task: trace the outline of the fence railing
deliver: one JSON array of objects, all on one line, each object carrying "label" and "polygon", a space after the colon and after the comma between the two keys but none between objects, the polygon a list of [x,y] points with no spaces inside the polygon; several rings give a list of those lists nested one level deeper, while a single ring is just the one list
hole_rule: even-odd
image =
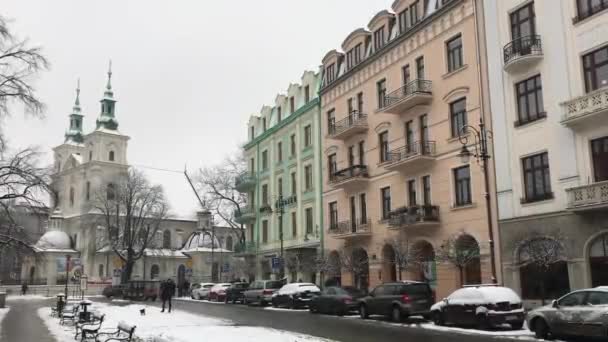
[{"label": "fence railing", "polygon": [[420,155],[430,156],[434,155],[436,151],[436,145],[435,141],[418,141],[411,144],[406,145],[395,149],[388,152],[388,156],[387,161],[391,163],[395,163],[411,158],[415,156],[422,156]]},{"label": "fence railing", "polygon": [[371,232],[371,219],[357,219],[355,221],[349,220],[341,221],[332,225],[330,222],[329,233],[332,234],[338,235],[349,234],[356,234],[367,233]]},{"label": "fence railing", "polygon": [[329,125],[329,132],[328,132],[330,136],[334,136],[340,134],[345,131],[353,127],[362,126],[367,126],[367,115],[359,112],[355,111],[351,113],[345,118],[340,120]]},{"label": "fence railing", "polygon": [[360,177],[367,178],[369,177],[368,168],[366,165],[354,165],[347,168],[334,172],[330,179],[330,183],[333,184],[340,183],[349,179]]},{"label": "fence railing", "polygon": [[406,207],[391,212],[389,220],[389,226],[398,227],[424,222],[439,222],[439,207],[435,205],[416,205],[412,206]]},{"label": "fence railing", "polygon": [[509,43],[503,48],[504,60],[505,65],[510,63],[520,58],[531,55],[542,55],[542,48],[541,39],[539,35],[531,35],[527,36],[521,37],[515,39]]},{"label": "fence railing", "polygon": [[432,94],[432,81],[428,80],[419,79],[415,79],[394,91],[393,91],[385,96],[385,99],[382,107],[388,107],[394,104],[399,102],[408,97],[415,94]]},{"label": "fence railing", "polygon": [[575,209],[589,206],[608,205],[608,181],[604,181],[565,190],[568,196],[568,207],[571,209]]}]

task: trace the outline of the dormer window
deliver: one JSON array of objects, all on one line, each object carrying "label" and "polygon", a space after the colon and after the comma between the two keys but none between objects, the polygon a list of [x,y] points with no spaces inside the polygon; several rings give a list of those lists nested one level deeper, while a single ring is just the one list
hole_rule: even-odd
[{"label": "dormer window", "polygon": [[331,83],[335,80],[336,76],[335,71],[335,63],[333,63],[328,66],[327,66],[325,70],[325,74],[326,84],[330,84]]},{"label": "dormer window", "polygon": [[263,118],[262,120],[263,128],[263,132],[267,131],[266,130],[266,118]]},{"label": "dormer window", "polygon": [[406,7],[403,11],[399,13],[398,18],[399,25],[400,31],[401,34],[405,33],[409,28],[410,27],[409,16],[409,11]]},{"label": "dormer window", "polygon": [[295,98],[292,96],[289,101],[290,101],[290,112],[293,114],[295,111]]},{"label": "dormer window", "polygon": [[374,45],[375,51],[376,51],[382,48],[385,44],[386,43],[385,38],[385,26],[382,26],[381,28],[374,32]]},{"label": "dormer window", "polygon": [[253,140],[255,137],[255,127],[253,126],[251,126],[250,129],[251,140]]},{"label": "dormer window", "polygon": [[304,89],[304,93],[305,103],[308,103],[310,100],[310,89],[308,85],[306,85]]},{"label": "dormer window", "polygon": [[347,52],[347,57],[346,55],[347,61],[347,69],[350,69],[349,70],[360,63],[361,59],[361,56],[362,44],[360,43],[353,48]]},{"label": "dormer window", "polygon": [[409,7],[410,17],[410,26],[412,26],[416,24],[417,23],[419,19],[418,14],[418,1],[416,1]]},{"label": "dormer window", "polygon": [[278,122],[281,122],[282,118],[282,110],[280,106],[278,107],[277,108],[277,112]]},{"label": "dormer window", "polygon": [[115,159],[115,153],[114,151],[110,151],[109,154],[109,158],[108,156],[109,161],[114,161]]},{"label": "dormer window", "polygon": [[91,151],[89,151],[89,161],[92,161],[93,159],[93,152]]}]

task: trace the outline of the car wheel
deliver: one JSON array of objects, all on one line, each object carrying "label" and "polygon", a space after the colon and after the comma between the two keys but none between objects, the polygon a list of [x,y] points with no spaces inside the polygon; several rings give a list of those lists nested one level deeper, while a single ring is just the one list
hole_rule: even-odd
[{"label": "car wheel", "polygon": [[369,313],[367,312],[367,308],[365,304],[361,304],[359,308],[360,317],[363,319],[365,319],[369,318]]},{"label": "car wheel", "polygon": [[488,330],[490,327],[489,321],[487,316],[482,314],[478,314],[476,318],[477,324],[477,328],[480,330]]},{"label": "car wheel", "polygon": [[431,317],[434,324],[438,326],[442,326],[445,325],[445,320],[443,316],[443,313],[439,311],[435,311],[431,313]]},{"label": "car wheel", "polygon": [[540,318],[539,318],[535,320],[532,328],[534,332],[537,339],[542,339],[549,340],[553,339],[553,337],[550,328],[547,324],[544,319]]},{"label": "car wheel", "polygon": [[313,304],[310,304],[309,307],[309,312],[312,313],[316,313],[318,312]]},{"label": "car wheel", "polygon": [[393,306],[392,310],[391,311],[391,318],[393,322],[401,322],[403,318],[400,308],[397,306]]},{"label": "car wheel", "polygon": [[260,306],[263,307],[267,306],[268,304],[266,301],[260,300]]},{"label": "car wheel", "polygon": [[274,308],[278,308],[278,304],[275,299],[272,299],[271,302],[272,307]]},{"label": "car wheel", "polygon": [[295,309],[296,309],[296,305],[294,299],[290,299],[289,301],[288,308],[292,310]]},{"label": "car wheel", "polygon": [[512,329],[515,330],[521,330],[523,327],[524,322],[522,321],[520,322],[515,322],[510,324]]},{"label": "car wheel", "polygon": [[229,302],[227,295],[224,299],[224,303],[226,304],[230,303]]},{"label": "car wheel", "polygon": [[247,301],[246,297],[244,297],[242,303],[245,305],[249,305],[248,301]]}]

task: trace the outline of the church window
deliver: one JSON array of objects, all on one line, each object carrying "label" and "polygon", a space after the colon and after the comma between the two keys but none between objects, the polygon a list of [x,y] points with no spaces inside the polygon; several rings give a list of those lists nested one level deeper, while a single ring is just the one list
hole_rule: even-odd
[{"label": "church window", "polygon": [[70,188],[69,196],[70,206],[71,207],[75,206],[74,205],[74,199],[75,195],[74,188]]},{"label": "church window", "polygon": [[231,251],[233,248],[233,241],[232,236],[228,236],[226,239],[226,249]]},{"label": "church window", "polygon": [[115,159],[115,155],[114,151],[110,151],[109,154],[109,161],[114,161]]},{"label": "church window", "polygon": [[90,199],[90,182],[87,181],[86,184],[86,200],[89,201]]},{"label": "church window", "polygon": [[152,265],[150,273],[150,277],[153,281],[153,279],[157,279],[159,276],[160,270],[158,265],[154,264],[155,265]]},{"label": "church window", "polygon": [[115,198],[115,193],[114,184],[111,183],[107,185],[106,193],[107,199],[108,200],[114,200]]},{"label": "church window", "polygon": [[171,248],[171,234],[169,230],[165,230],[163,233],[163,239],[162,248],[169,249]]}]

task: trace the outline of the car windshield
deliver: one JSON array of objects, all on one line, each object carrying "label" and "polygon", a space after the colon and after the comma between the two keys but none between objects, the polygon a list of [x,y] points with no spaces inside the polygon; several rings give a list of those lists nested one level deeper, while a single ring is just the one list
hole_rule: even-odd
[{"label": "car windshield", "polygon": [[233,287],[239,289],[248,288],[248,284],[244,283],[237,283],[239,284],[234,284]]},{"label": "car windshield", "polygon": [[283,285],[284,284],[280,281],[268,281],[265,287],[268,289],[280,289]]},{"label": "car windshield", "polygon": [[364,291],[361,290],[353,287],[345,287],[343,288],[336,288],[336,293],[342,295],[349,295],[355,297],[360,297],[365,295]]},{"label": "car windshield", "polygon": [[428,285],[424,284],[410,284],[406,285],[400,285],[398,291],[400,295],[404,294],[413,295],[425,295],[429,294],[429,289]]},{"label": "car windshield", "polygon": [[208,285],[203,285],[202,287],[207,289],[210,288],[211,288],[215,285],[211,284],[206,284]]}]

